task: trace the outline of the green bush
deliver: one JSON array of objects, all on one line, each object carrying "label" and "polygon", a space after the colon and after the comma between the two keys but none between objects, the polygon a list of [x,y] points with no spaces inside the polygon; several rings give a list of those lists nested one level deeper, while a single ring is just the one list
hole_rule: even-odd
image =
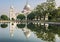
[{"label": "green bush", "polygon": [[20,28],[24,28],[25,26],[25,24],[17,24],[17,27]]},{"label": "green bush", "polygon": [[9,25],[6,24],[1,24],[1,28],[5,28]]},{"label": "green bush", "polygon": [[8,16],[6,15],[1,15],[1,20],[9,20]]},{"label": "green bush", "polygon": [[22,20],[26,18],[25,17],[23,14],[19,14],[17,17],[18,20]]}]

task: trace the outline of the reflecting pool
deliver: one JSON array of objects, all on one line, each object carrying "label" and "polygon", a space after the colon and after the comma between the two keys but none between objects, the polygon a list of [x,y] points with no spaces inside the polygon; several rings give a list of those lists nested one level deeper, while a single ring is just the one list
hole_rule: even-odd
[{"label": "reflecting pool", "polygon": [[21,23],[11,22],[9,23],[0,23],[0,42],[60,42],[60,25],[58,24],[54,24],[40,23]]}]

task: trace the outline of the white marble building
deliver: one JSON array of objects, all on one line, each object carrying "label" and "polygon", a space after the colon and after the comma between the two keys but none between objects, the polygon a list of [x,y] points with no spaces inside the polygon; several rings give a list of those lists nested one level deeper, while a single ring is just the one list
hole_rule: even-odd
[{"label": "white marble building", "polygon": [[[24,14],[27,20],[27,16],[30,12],[31,13],[32,10],[30,5],[29,5],[27,0],[26,4],[21,12],[15,12],[15,10],[13,6],[10,6],[10,13],[9,11],[10,15],[10,20],[12,20],[12,18],[16,20],[16,17],[20,14]],[[46,15],[45,18],[45,20],[48,20],[48,15]],[[44,18],[41,18],[41,20],[44,20]],[[39,17],[38,20],[40,20]],[[35,20],[37,20],[36,18]]]},{"label": "white marble building", "polygon": [[17,15],[21,14],[20,13],[25,15],[27,18],[27,16],[31,11],[31,7],[28,3],[28,1],[26,1],[26,4],[21,12],[15,12],[15,10],[13,6],[10,6],[10,13],[9,11],[10,16],[10,20],[12,20],[12,18],[16,20]]}]

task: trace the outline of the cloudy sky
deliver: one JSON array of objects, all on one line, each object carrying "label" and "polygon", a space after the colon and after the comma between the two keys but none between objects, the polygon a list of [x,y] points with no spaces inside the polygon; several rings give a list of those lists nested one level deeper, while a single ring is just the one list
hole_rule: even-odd
[{"label": "cloudy sky", "polygon": [[[14,6],[15,10],[19,12],[20,11],[22,11],[26,3],[26,0],[0,0],[0,14],[4,14],[5,12],[5,14],[9,13],[9,8],[12,4]],[[32,9],[38,5],[36,4],[39,4],[46,1],[47,0],[28,0],[29,5],[30,3],[31,9]],[[56,2],[56,6],[59,6],[60,4],[60,0],[55,0]]]}]

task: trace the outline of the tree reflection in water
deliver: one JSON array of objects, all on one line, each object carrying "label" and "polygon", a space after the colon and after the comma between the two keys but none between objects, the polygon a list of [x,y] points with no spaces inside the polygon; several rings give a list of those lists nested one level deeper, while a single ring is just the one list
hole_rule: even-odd
[{"label": "tree reflection in water", "polygon": [[30,28],[29,30],[26,25],[27,24],[19,23],[21,24],[17,24],[17,26],[20,30],[21,28],[26,38],[29,38],[31,34]]},{"label": "tree reflection in water", "polygon": [[25,26],[25,24],[17,24],[17,27],[20,28],[24,28]]},{"label": "tree reflection in water", "polygon": [[[12,25],[12,23],[10,23],[10,35],[13,36],[14,30],[16,27],[17,26],[19,28],[21,28],[24,34],[27,38],[29,38],[31,34],[31,31],[35,33],[33,34],[36,34],[37,38],[40,38],[41,40],[48,41],[55,42],[56,35],[58,35],[60,38],[60,25],[52,24],[47,24],[43,23],[43,25],[40,23],[27,23],[27,25],[25,24],[20,23],[22,24],[17,24],[16,26],[16,23]],[[2,28],[5,28],[9,25],[5,23],[0,25]]]},{"label": "tree reflection in water", "polygon": [[1,26],[1,28],[7,28],[8,26],[8,24],[6,23],[2,23]]},{"label": "tree reflection in water", "polygon": [[35,33],[37,37],[38,38],[39,38],[45,41],[50,41],[55,42],[55,38],[56,34],[60,37],[60,25],[49,24],[48,29],[46,29],[46,25],[45,24],[43,25],[37,23],[37,24],[29,23],[27,26],[31,31],[35,32]]}]

